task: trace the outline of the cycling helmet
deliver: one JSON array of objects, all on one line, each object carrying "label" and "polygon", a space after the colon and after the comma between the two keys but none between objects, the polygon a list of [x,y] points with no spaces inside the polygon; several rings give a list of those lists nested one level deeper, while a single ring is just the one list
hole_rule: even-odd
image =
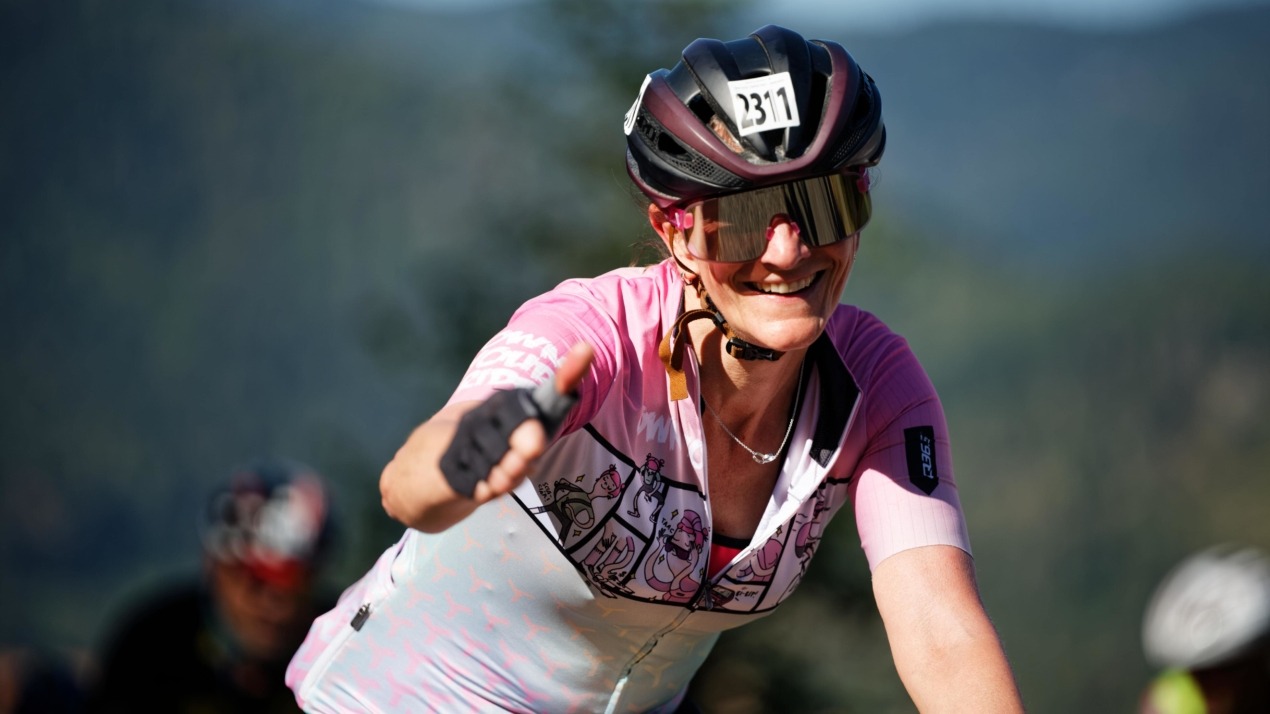
[{"label": "cycling helmet", "polygon": [[728,42],[702,38],[690,43],[673,69],[659,69],[648,76],[625,120],[628,173],[641,191],[662,208],[694,200],[873,165],[880,159],[886,142],[879,94],[873,82],[841,45],[830,41],[807,39],[789,29],[769,24],[743,39]]},{"label": "cycling helmet", "polygon": [[315,471],[297,462],[270,459],[256,462],[236,470],[232,475],[228,486],[215,492],[208,501],[202,525],[202,539],[207,555],[221,562],[241,564],[262,580],[281,587],[291,587],[316,566],[329,549],[333,529],[327,487]]},{"label": "cycling helmet", "polygon": [[1189,557],[1168,574],[1155,591],[1146,610],[1143,627],[1143,643],[1146,656],[1155,666],[1186,669],[1197,669],[1226,663],[1252,650],[1270,634],[1270,559],[1257,549],[1226,545],[1206,550]]},{"label": "cycling helmet", "polygon": [[[671,70],[659,69],[647,76],[623,123],[627,141],[627,170],[635,185],[659,208],[683,207],[694,201],[850,171],[862,172],[878,162],[886,145],[880,96],[872,80],[839,43],[806,39],[792,30],[769,24],[740,40],[697,39],[685,48],[680,61]],[[682,350],[678,336],[685,321],[709,316],[727,338],[726,348],[736,359],[777,360],[781,352],[739,338],[701,286],[696,286],[706,309],[685,313],[668,334],[662,350],[676,399],[682,397]]]}]

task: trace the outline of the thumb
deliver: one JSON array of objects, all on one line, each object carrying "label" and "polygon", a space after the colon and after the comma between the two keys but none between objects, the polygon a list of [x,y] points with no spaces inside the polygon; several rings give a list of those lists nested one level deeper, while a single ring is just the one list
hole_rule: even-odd
[{"label": "thumb", "polygon": [[594,350],[589,344],[580,342],[574,345],[565,356],[553,379],[543,383],[533,390],[530,397],[537,409],[537,415],[545,427],[549,437],[554,434],[577,401],[577,388],[594,358]]},{"label": "thumb", "polygon": [[572,346],[555,374],[555,385],[557,393],[565,395],[574,393],[594,358],[594,348],[586,342],[579,342]]}]

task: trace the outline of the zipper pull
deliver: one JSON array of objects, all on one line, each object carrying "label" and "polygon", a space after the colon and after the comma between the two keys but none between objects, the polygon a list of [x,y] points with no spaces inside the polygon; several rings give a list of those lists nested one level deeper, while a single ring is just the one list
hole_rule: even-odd
[{"label": "zipper pull", "polygon": [[710,594],[712,586],[710,579],[706,575],[705,569],[700,573],[701,579],[698,590],[689,602],[687,607],[691,610],[713,610],[713,603]]},{"label": "zipper pull", "polygon": [[355,614],[350,623],[351,627],[356,631],[360,631],[360,630],[370,615],[371,609],[369,603],[363,603]]}]

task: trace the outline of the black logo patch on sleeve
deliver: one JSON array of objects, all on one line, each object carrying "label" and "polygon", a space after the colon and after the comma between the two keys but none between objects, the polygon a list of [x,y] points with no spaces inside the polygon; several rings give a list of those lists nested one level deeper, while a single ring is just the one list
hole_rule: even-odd
[{"label": "black logo patch on sleeve", "polygon": [[910,481],[918,488],[928,495],[932,494],[939,482],[936,463],[934,429],[930,426],[920,426],[905,429],[904,433],[908,472]]}]

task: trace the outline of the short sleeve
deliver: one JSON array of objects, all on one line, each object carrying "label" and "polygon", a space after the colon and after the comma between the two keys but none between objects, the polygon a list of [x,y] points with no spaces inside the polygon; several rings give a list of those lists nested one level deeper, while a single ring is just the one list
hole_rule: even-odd
[{"label": "short sleeve", "polygon": [[551,379],[570,347],[583,340],[595,349],[595,359],[578,387],[579,403],[566,420],[561,433],[571,432],[588,421],[606,397],[620,364],[620,345],[611,319],[582,291],[570,288],[569,282],[553,291],[532,299],[516,311],[505,328],[498,332],[478,351],[448,403],[484,399],[497,390],[534,386]]},{"label": "short sleeve", "polygon": [[933,385],[903,340],[897,337],[886,347],[886,353],[877,362],[866,392],[865,418],[869,438],[852,478],[852,500],[862,546],[872,570],[888,556],[907,549],[929,545],[951,545],[970,552],[969,538],[953,472],[950,443],[944,412]]}]

